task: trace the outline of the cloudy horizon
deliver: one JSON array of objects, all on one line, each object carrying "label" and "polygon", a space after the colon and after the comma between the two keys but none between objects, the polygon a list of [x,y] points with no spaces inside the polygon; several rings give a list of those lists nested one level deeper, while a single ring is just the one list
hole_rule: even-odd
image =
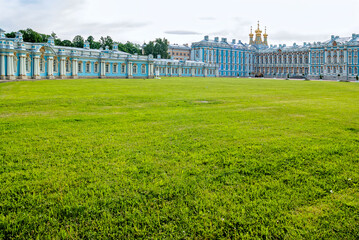
[{"label": "cloudy horizon", "polygon": [[315,1],[303,0],[286,1],[282,0],[264,1],[265,0],[240,1],[228,0],[212,3],[202,0],[195,1],[184,0],[179,3],[170,3],[164,0],[145,1],[141,0],[132,0],[131,3],[112,0],[95,1],[91,0],[14,0],[10,1],[0,0],[1,9],[0,20],[0,27],[8,32],[29,28],[39,32],[49,34],[54,31],[59,38],[72,40],[75,35],[81,35],[86,38],[90,35],[94,36],[97,40],[102,36],[111,36],[115,41],[124,42],[129,41],[141,44],[159,38],[167,38],[170,42],[179,44],[190,43],[202,40],[204,35],[209,35],[211,39],[215,37],[240,40],[248,44],[248,36],[251,25],[255,29],[259,19],[263,31],[266,25],[269,36],[269,44],[287,44],[328,40],[330,35],[349,36],[353,33],[359,33],[359,18],[355,11],[359,6],[359,2],[355,0],[344,0],[340,2],[319,0]]}]

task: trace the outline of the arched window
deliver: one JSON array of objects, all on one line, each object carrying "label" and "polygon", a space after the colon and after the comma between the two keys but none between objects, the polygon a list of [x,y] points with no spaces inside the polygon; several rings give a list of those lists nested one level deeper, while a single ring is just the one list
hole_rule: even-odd
[{"label": "arched window", "polygon": [[135,63],[132,68],[133,72],[133,74],[137,74],[137,66]]},{"label": "arched window", "polygon": [[123,64],[121,66],[121,73],[124,74],[126,73],[126,66],[127,65]]},{"label": "arched window", "polygon": [[141,67],[141,72],[142,74],[146,74],[146,66],[144,63]]},{"label": "arched window", "polygon": [[354,74],[358,74],[358,68],[356,66],[354,69]]}]

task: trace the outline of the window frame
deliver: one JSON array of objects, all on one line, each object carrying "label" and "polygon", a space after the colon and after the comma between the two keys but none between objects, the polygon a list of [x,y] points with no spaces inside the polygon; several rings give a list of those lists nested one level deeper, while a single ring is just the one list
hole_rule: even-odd
[{"label": "window frame", "polygon": [[146,74],[146,66],[147,65],[143,64],[141,66],[141,74]]},{"label": "window frame", "polygon": [[78,62],[78,73],[83,73],[83,63],[82,62]]}]

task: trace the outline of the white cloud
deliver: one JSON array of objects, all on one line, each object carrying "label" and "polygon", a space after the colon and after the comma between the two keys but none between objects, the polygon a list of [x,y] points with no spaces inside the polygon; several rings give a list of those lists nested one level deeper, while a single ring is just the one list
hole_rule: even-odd
[{"label": "white cloud", "polygon": [[224,0],[220,2],[209,2],[205,0],[183,0],[179,2],[169,2],[165,0],[154,0],[150,1],[142,0],[122,1],[112,0],[0,0],[1,11],[0,18],[1,28],[8,31],[14,31],[29,27],[43,33],[50,33],[54,31],[62,39],[71,39],[79,33],[85,37],[92,35],[97,39],[101,36],[112,36],[114,40],[122,41],[147,42],[158,37],[167,37],[171,43],[188,43],[203,40],[198,34],[208,35],[212,38],[216,36],[237,39],[247,42],[250,25],[256,26],[257,20],[268,27],[269,40],[270,44],[299,42],[304,41],[322,41],[328,39],[332,34],[344,36],[349,36],[358,29],[359,18],[356,12],[359,6],[359,0],[343,0],[339,3],[333,0],[274,0],[270,1],[264,0],[245,1],[241,0]]}]

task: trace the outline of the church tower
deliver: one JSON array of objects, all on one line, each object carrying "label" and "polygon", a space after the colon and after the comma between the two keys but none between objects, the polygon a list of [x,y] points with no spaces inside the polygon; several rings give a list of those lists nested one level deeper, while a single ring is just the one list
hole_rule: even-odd
[{"label": "church tower", "polygon": [[265,33],[263,35],[264,39],[263,43],[264,45],[268,46],[268,35],[266,31],[266,26],[265,28]]},{"label": "church tower", "polygon": [[249,36],[249,40],[250,38],[249,43],[251,45],[255,44],[254,43],[253,39],[254,35],[252,32],[252,26],[251,29]]},{"label": "church tower", "polygon": [[255,45],[261,45],[263,44],[262,39],[262,31],[260,29],[259,20],[258,23],[258,27],[256,31],[255,30],[256,36],[255,41]]}]

